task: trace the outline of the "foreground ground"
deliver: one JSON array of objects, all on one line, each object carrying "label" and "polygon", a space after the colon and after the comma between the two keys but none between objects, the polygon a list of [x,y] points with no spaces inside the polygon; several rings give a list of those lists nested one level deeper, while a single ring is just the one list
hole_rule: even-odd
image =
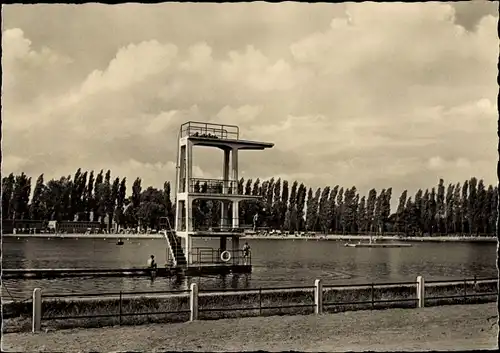
[{"label": "foreground ground", "polygon": [[497,348],[497,328],[496,324],[497,308],[496,303],[489,304],[444,306],[420,309],[393,309],[381,311],[369,311],[349,312],[316,316],[281,316],[201,321],[178,324],[162,324],[94,329],[76,329],[37,334],[21,333],[3,335],[2,344],[2,351],[48,351],[52,352],[91,351],[234,351],[250,350],[281,351],[287,350],[310,351],[353,351],[374,350],[383,351],[406,350],[446,350],[491,349]]}]

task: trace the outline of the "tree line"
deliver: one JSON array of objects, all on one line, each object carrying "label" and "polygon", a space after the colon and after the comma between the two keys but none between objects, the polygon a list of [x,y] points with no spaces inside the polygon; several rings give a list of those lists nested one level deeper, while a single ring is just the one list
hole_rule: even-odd
[{"label": "tree line", "polygon": [[[247,201],[240,203],[239,211],[240,225],[251,225],[257,213],[257,226],[286,231],[310,231],[339,234],[396,232],[408,235],[435,234],[460,234],[493,235],[496,229],[498,198],[498,187],[484,184],[484,180],[473,177],[461,183],[445,185],[443,178],[434,188],[424,190],[420,189],[412,196],[405,189],[399,197],[397,209],[391,212],[392,187],[380,190],[372,189],[365,195],[360,195],[356,187],[328,186],[314,190],[296,181],[291,184],[286,180],[272,178],[264,181],[241,178],[238,182],[238,190],[240,194],[260,196],[259,201]],[[2,219],[16,219],[107,222],[110,227],[113,221],[122,227],[143,227],[158,228],[162,217],[168,217],[173,227],[175,212],[173,206],[170,181],[166,181],[161,190],[150,186],[143,190],[141,178],[136,178],[132,183],[130,196],[127,197],[127,178],[111,177],[111,171],[95,173],[78,169],[74,175],[50,180],[45,183],[43,173],[38,178],[31,196],[31,178],[23,173],[17,175],[11,174],[2,178]],[[219,201],[199,199],[194,202],[192,215],[195,226],[220,226],[221,206]],[[207,192],[207,185],[197,183],[194,189],[198,192]]]}]

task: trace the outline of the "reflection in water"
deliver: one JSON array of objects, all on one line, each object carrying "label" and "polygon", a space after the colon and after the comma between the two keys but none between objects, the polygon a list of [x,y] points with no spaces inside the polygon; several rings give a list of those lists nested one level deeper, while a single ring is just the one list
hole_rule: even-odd
[{"label": "reflection in water", "polygon": [[[316,278],[320,278],[326,283],[356,283],[414,281],[417,275],[422,275],[429,279],[443,279],[473,277],[496,277],[496,243],[415,243],[412,248],[345,248],[342,242],[326,241],[248,240],[252,250],[252,274],[232,274],[192,278],[179,275],[169,278],[157,277],[153,280],[149,277],[107,278],[64,278],[49,280],[7,280],[1,284],[16,298],[26,298],[31,296],[33,288],[40,287],[46,294],[75,292],[76,293],[163,290],[187,290],[192,282],[196,281],[201,289],[274,287],[313,284]],[[161,267],[166,261],[165,241],[161,240],[124,240],[124,245],[116,246],[116,240],[91,239],[29,238],[3,238],[3,268],[117,268],[144,267],[149,256],[153,254]],[[205,246],[218,247],[218,239],[194,240],[194,246]],[[7,291],[2,290],[2,296],[8,296]]]}]

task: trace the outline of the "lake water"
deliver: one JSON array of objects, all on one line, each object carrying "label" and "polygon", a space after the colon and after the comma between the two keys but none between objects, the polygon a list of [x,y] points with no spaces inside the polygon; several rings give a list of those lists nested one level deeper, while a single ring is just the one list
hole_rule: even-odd
[{"label": "lake water", "polygon": [[[459,279],[474,277],[497,277],[496,260],[496,243],[435,243],[415,242],[411,248],[347,248],[341,241],[249,239],[252,250],[253,272],[249,274],[187,278],[158,278],[153,282],[148,278],[66,278],[47,280],[7,280],[3,282],[2,295],[5,299],[27,299],[35,287],[41,287],[44,293],[83,293],[185,289],[194,281],[202,288],[247,288],[313,285],[315,279],[321,278],[325,284],[413,281],[420,274],[428,280]],[[114,239],[105,239],[10,238],[3,237],[3,268],[119,268],[144,267],[150,255],[154,254],[160,266],[166,262],[165,240],[148,240],[138,239],[124,240],[124,246],[117,246]],[[193,245],[218,248],[218,239],[196,239]]]}]

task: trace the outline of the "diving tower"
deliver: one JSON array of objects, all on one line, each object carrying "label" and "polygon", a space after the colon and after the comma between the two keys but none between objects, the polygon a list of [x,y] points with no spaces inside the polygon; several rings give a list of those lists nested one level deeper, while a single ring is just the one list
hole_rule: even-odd
[{"label": "diving tower", "polygon": [[[231,253],[231,263],[235,266],[241,266],[239,237],[243,234],[244,227],[240,225],[239,214],[239,206],[242,201],[259,200],[261,196],[245,195],[243,190],[238,190],[238,159],[240,150],[263,150],[274,147],[273,143],[246,140],[240,139],[239,129],[236,125],[216,124],[190,121],[182,124],[179,131],[177,163],[176,190],[175,236],[181,239],[182,248],[188,267],[200,262],[200,249],[193,249],[193,237],[215,237],[220,239],[220,248],[212,251],[211,260],[207,261],[209,265],[223,264],[220,259],[220,254],[225,251]],[[193,178],[193,151],[196,146],[217,148],[223,151],[222,175],[220,179],[207,179]],[[221,216],[220,222],[217,226],[196,223],[193,217],[193,204],[195,200],[217,200],[221,202]],[[227,249],[227,238],[232,239],[232,249]]]}]

